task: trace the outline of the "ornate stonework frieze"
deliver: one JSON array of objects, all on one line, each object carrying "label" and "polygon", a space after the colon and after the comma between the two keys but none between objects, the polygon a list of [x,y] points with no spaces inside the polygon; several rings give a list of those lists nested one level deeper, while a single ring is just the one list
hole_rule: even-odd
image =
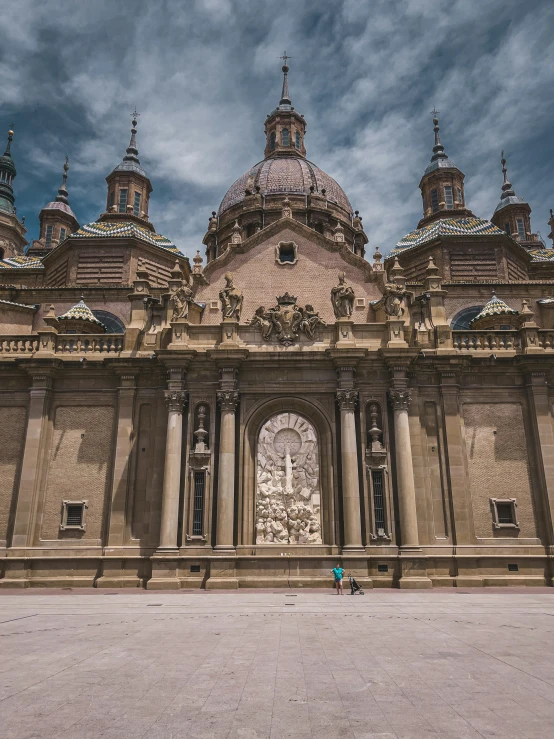
[{"label": "ornate stonework frieze", "polygon": [[241,312],[243,300],[243,296],[241,290],[234,286],[233,277],[232,273],[226,273],[224,277],[225,281],[225,287],[219,292],[219,296],[221,303],[222,313],[224,319],[232,319],[239,320]]},{"label": "ornate stonework frieze", "polygon": [[389,392],[389,398],[394,410],[408,410],[410,406],[411,402],[411,390],[395,390],[391,389]]},{"label": "ornate stonework frieze", "polygon": [[277,299],[277,306],[266,310],[264,306],[258,308],[250,323],[253,326],[260,329],[264,340],[269,341],[273,336],[284,345],[292,345],[297,339],[301,331],[311,340],[317,339],[318,327],[326,325],[310,304],[303,308],[297,305],[297,298],[287,293]]},{"label": "ornate stonework frieze", "polygon": [[353,310],[355,294],[353,289],[350,285],[346,284],[346,277],[345,272],[341,271],[338,276],[339,284],[331,289],[331,300],[335,316],[337,318],[351,317]]},{"label": "ornate stonework frieze", "polygon": [[339,406],[340,410],[354,410],[356,405],[358,401],[358,391],[353,389],[340,389],[336,391],[336,399]]},{"label": "ornate stonework frieze", "polygon": [[256,544],[321,544],[321,514],[318,441],[315,429],[309,421],[294,413],[281,413],[269,419],[260,430],[257,452],[256,517]]},{"label": "ornate stonework frieze", "polygon": [[184,391],[166,390],[168,391],[164,391],[164,395],[165,401],[170,412],[182,412],[185,405],[187,401],[187,393]]},{"label": "ornate stonework frieze", "polygon": [[235,390],[218,390],[217,393],[217,401],[222,411],[228,411],[235,412],[237,405],[239,401],[239,392]]}]

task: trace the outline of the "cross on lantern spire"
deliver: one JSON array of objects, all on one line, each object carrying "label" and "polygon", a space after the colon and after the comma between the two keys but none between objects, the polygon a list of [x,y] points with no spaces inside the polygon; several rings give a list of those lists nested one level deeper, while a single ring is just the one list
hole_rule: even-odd
[{"label": "cross on lantern spire", "polygon": [[288,74],[289,68],[287,62],[291,58],[288,54],[287,56],[286,49],[281,57],[278,57],[284,61],[282,69],[284,75],[283,82],[282,93],[280,103],[280,105],[291,105],[291,101],[288,86]]}]

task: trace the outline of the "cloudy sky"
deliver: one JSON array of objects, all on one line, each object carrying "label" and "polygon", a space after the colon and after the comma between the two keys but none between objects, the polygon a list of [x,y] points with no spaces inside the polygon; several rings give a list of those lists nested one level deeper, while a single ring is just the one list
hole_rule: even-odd
[{"label": "cloudy sky", "polygon": [[447,152],[466,175],[466,200],[475,214],[489,219],[500,196],[500,150],[506,150],[510,177],[517,194],[531,202],[534,228],[546,238],[549,207],[554,207],[553,169],[554,149],[554,2],[547,0],[281,0],[20,0],[0,0],[0,132],[14,122],[16,134],[12,150],[18,172],[15,183],[18,213],[26,216],[30,239],[36,237],[40,207],[57,194],[65,153],[70,157],[69,189],[72,206],[81,224],[94,221],[105,207],[105,177],[122,158],[129,139],[130,115],[135,105],[140,113],[138,140],[139,156],[154,186],[150,215],[158,231],[169,237],[190,257],[199,249],[209,216],[234,180],[263,157],[265,116],[279,102],[281,79],[279,56],[285,48],[291,56],[289,80],[293,105],[307,117],[307,157],[336,179],[363,216],[370,248],[377,245],[387,254],[398,239],[416,226],[421,210],[418,182],[431,154],[433,138],[430,110],[440,110],[441,136]]}]

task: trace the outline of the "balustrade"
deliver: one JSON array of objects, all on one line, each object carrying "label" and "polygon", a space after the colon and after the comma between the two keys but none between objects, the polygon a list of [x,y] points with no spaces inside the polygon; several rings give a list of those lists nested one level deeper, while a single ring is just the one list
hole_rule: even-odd
[{"label": "balustrade", "polygon": [[494,352],[509,351],[521,351],[522,345],[521,338],[519,332],[506,330],[498,331],[486,331],[473,330],[469,331],[453,331],[453,345],[456,350],[472,352],[475,351],[490,351]]},{"label": "balustrade", "polygon": [[9,337],[4,337],[0,338],[0,354],[31,354],[38,350],[38,337],[28,336],[13,336]]}]

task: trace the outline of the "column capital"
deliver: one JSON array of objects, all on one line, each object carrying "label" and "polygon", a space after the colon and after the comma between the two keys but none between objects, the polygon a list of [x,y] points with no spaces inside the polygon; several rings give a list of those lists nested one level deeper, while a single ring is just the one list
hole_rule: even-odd
[{"label": "column capital", "polygon": [[351,389],[338,389],[336,392],[336,400],[339,406],[340,410],[354,410],[357,403],[359,394],[357,390]]},{"label": "column capital", "polygon": [[388,392],[389,394],[389,399],[392,405],[394,410],[408,410],[410,406],[411,402],[411,391],[407,389],[403,390],[390,389]]},{"label": "column capital", "polygon": [[218,390],[216,394],[217,396],[217,401],[222,411],[230,411],[234,413],[236,409],[237,405],[239,401],[239,392],[236,390]]},{"label": "column capital", "polygon": [[168,412],[182,412],[185,405],[187,401],[187,392],[180,390],[168,390],[164,391],[164,395],[165,401],[168,407]]}]

